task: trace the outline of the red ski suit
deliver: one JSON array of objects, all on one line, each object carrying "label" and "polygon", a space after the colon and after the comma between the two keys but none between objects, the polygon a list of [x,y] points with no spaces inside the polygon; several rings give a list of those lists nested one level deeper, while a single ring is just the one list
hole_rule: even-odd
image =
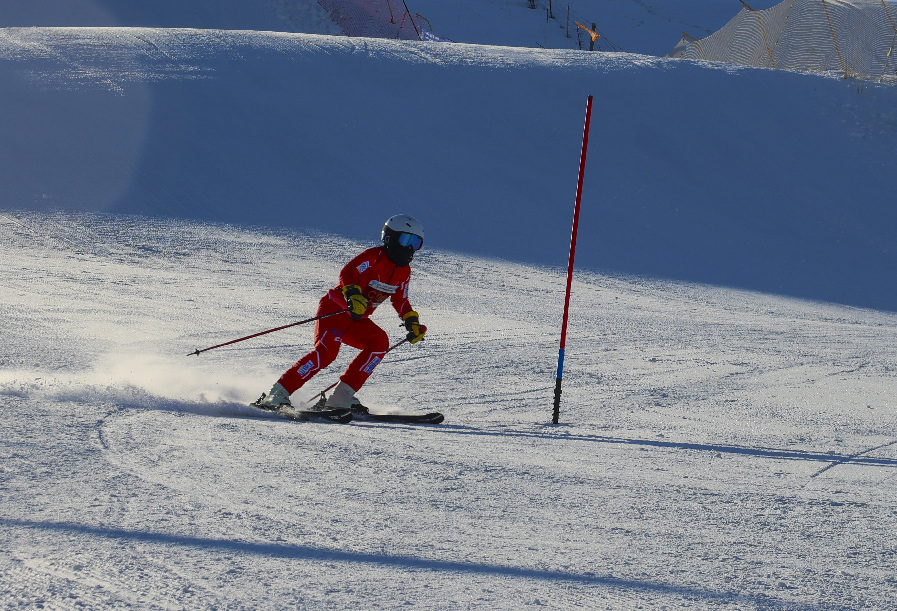
[{"label": "red ski suit", "polygon": [[316,316],[348,309],[341,287],[358,285],[369,302],[368,309],[362,318],[355,320],[346,312],[318,320],[315,324],[315,348],[284,373],[278,381],[291,394],[300,388],[320,370],[335,360],[343,343],[362,350],[349,365],[340,379],[354,390],[358,391],[384,356],[389,347],[389,336],[369,317],[378,306],[389,298],[400,317],[413,310],[407,296],[410,277],[410,266],[397,266],[388,257],[383,247],[373,247],[363,252],[350,261],[340,272],[338,285],[333,288],[320,300]]}]

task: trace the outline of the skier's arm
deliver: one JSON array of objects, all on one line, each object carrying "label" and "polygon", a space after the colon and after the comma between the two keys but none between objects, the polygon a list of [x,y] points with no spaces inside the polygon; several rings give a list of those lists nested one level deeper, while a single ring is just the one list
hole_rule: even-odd
[{"label": "skier's arm", "polygon": [[402,283],[400,289],[393,295],[392,300],[393,305],[401,317],[408,332],[407,339],[413,344],[423,339],[426,332],[426,326],[420,324],[419,319],[419,314],[412,307],[408,299],[408,291],[409,279]]},{"label": "skier's arm", "polygon": [[362,273],[370,267],[370,256],[369,251],[364,251],[347,263],[339,273],[339,288],[351,315],[353,319],[359,319],[367,313],[369,306],[369,300],[363,293],[361,286],[363,280]]},{"label": "skier's arm", "polygon": [[363,271],[369,268],[371,264],[369,251],[364,251],[347,263],[340,272],[339,277],[339,283],[341,287],[345,287],[353,285],[362,285],[362,275]]},{"label": "skier's arm", "polygon": [[404,318],[409,312],[413,311],[413,309],[408,298],[408,290],[409,280],[405,280],[391,297],[391,301],[394,308],[400,317],[404,320]]}]

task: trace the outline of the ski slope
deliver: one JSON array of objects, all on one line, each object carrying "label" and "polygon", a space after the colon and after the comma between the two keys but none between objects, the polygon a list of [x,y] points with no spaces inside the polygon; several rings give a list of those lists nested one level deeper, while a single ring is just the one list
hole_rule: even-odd
[{"label": "ski slope", "polygon": [[[561,271],[424,250],[417,265],[415,302],[432,327],[423,344],[392,353],[360,396],[382,409],[444,410],[448,422],[430,427],[294,423],[258,417],[248,406],[311,341],[311,329],[303,328],[188,358],[187,351],[305,316],[349,251],[365,246],[337,236],[112,216],[32,214],[4,225],[5,341],[2,387],[3,468],[0,602],[6,609],[69,604],[118,608],[531,608],[617,608],[823,609],[887,608],[892,600],[895,454],[895,316],[696,285],[582,273],[575,285],[561,426],[549,425],[563,275]],[[385,311],[376,317],[397,340],[399,327]],[[339,368],[317,377],[311,391],[335,381]]]},{"label": "ski slope", "polygon": [[[85,2],[108,21],[30,24],[61,27],[1,28],[0,212],[2,301],[0,369],[0,608],[231,609],[327,608],[498,609],[889,609],[897,593],[894,577],[897,357],[897,289],[893,286],[895,89],[825,77],[673,61],[642,55],[349,39],[299,25],[276,32],[269,2],[244,4],[248,28],[234,27],[180,7],[182,24],[125,22],[121,3]],[[430,330],[424,342],[392,352],[359,396],[382,410],[444,411],[448,420],[440,426],[293,423],[260,416],[247,406],[310,346],[311,328],[299,327],[192,357],[193,350],[307,317],[349,256],[376,242],[384,218],[398,211],[414,214],[427,226],[427,245],[415,260],[411,300]],[[596,96],[567,345],[561,425],[550,425],[566,258],[586,94]],[[351,356],[349,349],[296,400],[333,383]],[[384,307],[375,318],[397,340],[402,330]],[[509,12],[508,2],[456,5]],[[657,3],[652,14],[670,15],[676,7]]]},{"label": "ski slope", "polygon": [[368,239],[397,208],[427,219],[428,247],[535,264],[565,266],[586,96],[595,95],[595,118],[581,222],[584,236],[577,258],[580,268],[719,285],[878,309],[897,310],[897,284],[884,281],[897,266],[893,242],[897,213],[890,203],[897,186],[892,152],[897,123],[894,87],[776,71],[701,64],[637,55],[393,41],[279,33],[124,28],[6,29],[0,42],[6,117],[0,135],[12,144],[0,176],[0,197],[10,208],[88,210],[339,232],[356,239]]}]

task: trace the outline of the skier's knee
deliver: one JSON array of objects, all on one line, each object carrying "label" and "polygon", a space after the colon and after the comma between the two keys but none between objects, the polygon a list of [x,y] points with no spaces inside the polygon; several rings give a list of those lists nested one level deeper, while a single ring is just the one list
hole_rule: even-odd
[{"label": "skier's knee", "polygon": [[336,358],[340,350],[342,339],[340,335],[329,331],[328,330],[316,345],[315,350],[318,355],[319,368],[323,368],[331,364]]},{"label": "skier's knee", "polygon": [[369,336],[365,346],[366,350],[373,353],[382,352],[386,352],[389,346],[389,337],[385,331],[384,331],[378,327]]}]

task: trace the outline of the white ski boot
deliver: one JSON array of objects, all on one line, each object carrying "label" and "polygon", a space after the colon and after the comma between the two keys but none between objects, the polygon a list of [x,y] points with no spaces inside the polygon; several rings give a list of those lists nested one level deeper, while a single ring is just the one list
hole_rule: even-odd
[{"label": "white ski boot", "polygon": [[283,386],[279,383],[275,383],[267,395],[263,394],[255,404],[258,408],[275,411],[283,407],[292,407],[289,394]]},{"label": "white ski boot", "polygon": [[333,392],[324,404],[324,409],[343,408],[351,409],[354,413],[367,413],[367,410],[355,396],[355,390],[343,382],[339,381]]}]

